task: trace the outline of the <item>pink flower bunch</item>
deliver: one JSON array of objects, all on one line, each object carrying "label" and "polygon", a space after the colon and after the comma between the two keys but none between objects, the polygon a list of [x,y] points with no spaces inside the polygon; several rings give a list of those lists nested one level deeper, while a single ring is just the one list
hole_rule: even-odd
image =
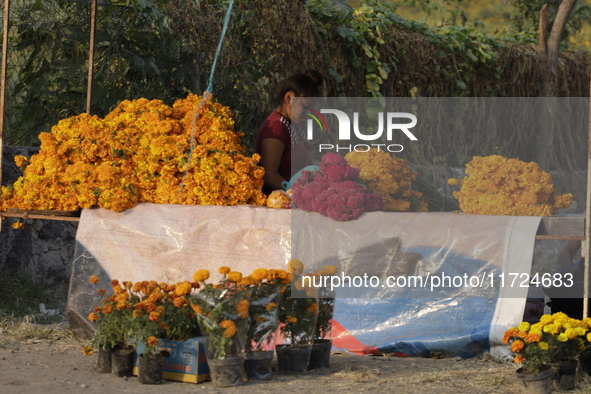
[{"label": "pink flower bunch", "polygon": [[322,159],[317,172],[304,171],[292,187],[293,193],[293,203],[300,209],[319,213],[335,220],[343,221],[356,219],[365,212],[380,210],[384,207],[381,195],[373,193],[366,187],[357,182],[359,178],[359,169],[349,166],[345,159],[334,153],[327,153]]}]

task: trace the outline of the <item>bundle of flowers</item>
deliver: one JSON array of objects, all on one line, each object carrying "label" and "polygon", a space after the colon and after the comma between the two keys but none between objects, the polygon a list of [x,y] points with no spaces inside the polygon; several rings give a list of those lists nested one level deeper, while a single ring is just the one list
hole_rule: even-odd
[{"label": "bundle of flowers", "polygon": [[302,286],[301,277],[304,267],[303,263],[299,260],[293,258],[288,265],[288,270],[292,276],[293,280],[285,289],[284,296],[279,308],[280,331],[290,346],[296,348],[303,348],[310,347],[313,343],[319,308],[316,296],[316,291],[313,287],[307,286]]},{"label": "bundle of flowers", "polygon": [[249,287],[250,291],[250,302],[248,311],[250,319],[250,325],[246,337],[246,352],[258,352],[271,348],[274,343],[274,335],[278,327],[278,311],[286,285],[290,283],[292,279],[292,275],[283,270],[259,268],[254,270],[253,273],[243,279],[240,283]]},{"label": "bundle of flowers", "polygon": [[292,187],[293,193],[293,203],[300,209],[319,213],[332,219],[341,221],[357,219],[365,212],[380,210],[384,207],[380,194],[375,194],[359,183],[359,170],[348,165],[345,159],[334,153],[327,153],[323,157],[317,172],[304,171]]},{"label": "bundle of flowers", "polygon": [[205,343],[208,360],[219,359],[236,358],[244,351],[246,334],[249,327],[249,318],[250,292],[247,286],[241,283],[243,279],[242,274],[227,267],[221,267],[219,272],[223,274],[223,278],[218,284],[204,283],[209,277],[209,270],[199,270],[193,275],[194,282],[200,283],[200,289],[198,293],[189,295],[189,300],[203,334],[210,337]]},{"label": "bundle of flowers", "polygon": [[171,108],[161,101],[142,99],[122,102],[104,118],[83,114],[62,120],[48,133],[40,133],[41,151],[29,159],[22,156],[15,157],[16,164],[24,170],[24,175],[9,187],[3,187],[0,209],[5,210],[9,207],[30,210],[74,210],[96,206],[120,212],[139,203],[225,205],[249,204],[264,205],[266,200],[262,192],[264,170],[256,164],[261,160],[256,154],[251,157],[244,156],[245,147],[240,142],[241,133],[234,131],[234,120],[229,109],[211,100],[204,100],[195,123],[195,114],[201,101],[200,96],[190,95],[185,99],[177,100]]},{"label": "bundle of flowers", "polygon": [[[460,190],[453,193],[460,203],[461,210],[470,214],[531,216],[550,216],[559,209],[569,207],[572,202],[572,194],[558,194],[552,183],[552,176],[544,171],[543,172],[535,162],[526,163],[518,159],[508,159],[498,155],[484,157],[476,156],[466,166],[467,177],[462,178]],[[459,184],[457,179],[451,179],[447,182],[453,185]]]},{"label": "bundle of flowers", "polygon": [[421,200],[422,194],[412,189],[413,185],[417,177],[417,173],[413,172],[406,164],[405,160],[393,157],[384,151],[373,148],[366,152],[350,152],[345,157],[349,165],[360,170],[359,176],[362,182],[368,186],[375,193],[381,195],[384,203],[384,210],[391,211],[405,212],[412,211],[427,211],[427,203]]},{"label": "bundle of flowers", "polygon": [[550,315],[543,315],[537,323],[522,322],[516,327],[512,327],[505,332],[502,341],[503,345],[509,343],[511,351],[515,354],[514,363],[523,364],[523,370],[528,373],[540,372],[545,369],[547,363],[564,363],[576,361],[577,358],[586,347],[587,342],[591,340],[591,335],[589,331],[591,319],[587,318],[583,320],[574,319],[561,312]]},{"label": "bundle of flowers", "polygon": [[[104,288],[99,288],[98,293],[101,297],[101,302],[88,317],[89,321],[97,321],[97,330],[92,342],[92,348],[100,347],[104,349],[120,347],[125,348],[132,337],[137,342],[142,342],[145,346],[144,355],[154,355],[157,351],[158,339],[165,339],[182,341],[201,335],[195,320],[195,313],[190,309],[186,296],[198,285],[187,282],[170,285],[153,281],[145,281],[134,283],[127,281],[120,283],[115,279],[110,282],[112,291],[109,295]],[[99,278],[93,275],[89,280],[91,284],[98,284]]]}]

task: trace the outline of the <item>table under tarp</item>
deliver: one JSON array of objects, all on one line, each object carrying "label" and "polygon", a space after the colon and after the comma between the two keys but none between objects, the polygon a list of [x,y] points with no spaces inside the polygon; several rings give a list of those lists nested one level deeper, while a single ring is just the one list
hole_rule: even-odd
[{"label": "table under tarp", "polygon": [[[98,208],[83,210],[76,235],[76,248],[66,314],[75,333],[88,336],[95,329],[85,318],[99,302],[95,286],[87,282],[90,275],[99,275],[99,287],[108,288],[111,279],[135,281],[150,280],[172,283],[191,279],[197,269],[209,269],[215,281],[218,267],[223,266],[248,274],[257,268],[286,268],[289,259],[298,258],[310,269],[336,264],[340,276],[377,278],[370,287],[337,289],[333,333],[333,346],[357,354],[398,352],[421,357],[434,350],[448,356],[470,357],[487,350],[501,358],[508,354],[507,345],[501,346],[501,338],[506,329],[522,321],[528,289],[519,285],[523,277],[530,274],[536,233],[540,222],[540,217],[493,216],[427,212],[421,213],[378,212],[365,213],[358,220],[341,222],[310,212],[250,206],[194,206],[142,204],[120,213]],[[409,277],[424,281],[426,285],[411,287]],[[449,277],[449,286],[434,286],[437,281]],[[509,280],[516,277],[519,281],[510,287]]]}]

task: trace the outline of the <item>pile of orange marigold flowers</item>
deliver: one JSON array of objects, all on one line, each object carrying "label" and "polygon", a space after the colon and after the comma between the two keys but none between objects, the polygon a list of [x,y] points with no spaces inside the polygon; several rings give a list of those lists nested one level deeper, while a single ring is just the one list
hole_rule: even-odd
[{"label": "pile of orange marigold flowers", "polygon": [[349,165],[360,170],[359,176],[362,182],[366,184],[373,192],[381,195],[384,205],[384,210],[401,212],[418,211],[424,212],[428,210],[427,203],[421,200],[422,193],[412,189],[413,184],[416,180],[418,174],[410,169],[407,165],[404,159],[396,158],[392,157],[385,151],[373,148],[366,152],[350,152],[345,157]]},{"label": "pile of orange marigold flowers", "polygon": [[[569,207],[574,197],[570,194],[558,194],[552,183],[552,176],[544,171],[534,162],[527,163],[517,159],[510,159],[497,155],[492,155],[485,157],[475,156],[466,167],[467,176],[461,180],[461,189],[453,194],[459,200],[461,211],[470,214],[531,216],[550,216],[559,209]],[[453,185],[457,185],[457,180],[452,179],[447,182]]]},{"label": "pile of orange marigold flowers", "polygon": [[62,120],[48,133],[40,133],[41,151],[29,159],[23,156],[14,157],[16,164],[24,170],[24,175],[9,187],[3,187],[0,209],[15,208],[29,210],[74,210],[96,206],[119,212],[132,207],[141,202],[168,204],[238,205],[243,204],[265,205],[266,200],[262,191],[264,169],[258,166],[260,155],[244,156],[245,147],[240,142],[241,133],[234,131],[234,121],[229,109],[209,99],[202,102],[194,129],[194,145],[191,154],[191,137],[195,115],[202,97],[190,94],[187,98],[178,100],[171,107],[158,100],[141,99],[122,102],[103,119],[85,114]]}]

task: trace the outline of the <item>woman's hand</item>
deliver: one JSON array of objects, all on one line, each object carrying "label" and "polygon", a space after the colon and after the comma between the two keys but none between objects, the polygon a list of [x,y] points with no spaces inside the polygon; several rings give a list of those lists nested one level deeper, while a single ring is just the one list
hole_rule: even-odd
[{"label": "woman's hand", "polygon": [[281,141],[273,138],[267,138],[262,141],[261,150],[261,165],[265,170],[264,181],[272,190],[283,190],[282,182],[286,181],[278,172],[285,146]]}]

